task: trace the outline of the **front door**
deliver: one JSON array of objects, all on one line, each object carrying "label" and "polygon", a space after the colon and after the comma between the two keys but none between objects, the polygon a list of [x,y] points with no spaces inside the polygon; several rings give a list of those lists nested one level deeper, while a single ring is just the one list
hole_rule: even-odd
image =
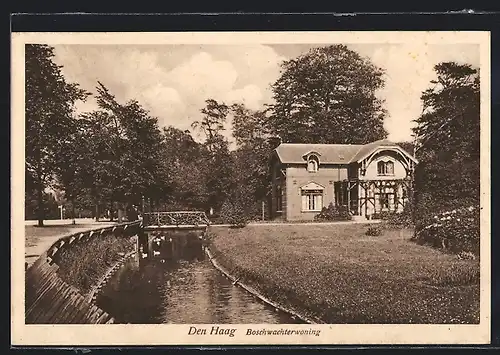
[{"label": "front door", "polygon": [[384,192],[383,193],[379,193],[375,195],[376,199],[376,208],[377,212],[385,212],[393,210],[393,203],[390,203],[394,201],[394,193],[390,193]]},{"label": "front door", "polygon": [[393,189],[391,187],[390,189],[386,188],[383,192],[376,193],[375,196],[375,213],[388,212],[394,212],[395,210],[395,194]]}]

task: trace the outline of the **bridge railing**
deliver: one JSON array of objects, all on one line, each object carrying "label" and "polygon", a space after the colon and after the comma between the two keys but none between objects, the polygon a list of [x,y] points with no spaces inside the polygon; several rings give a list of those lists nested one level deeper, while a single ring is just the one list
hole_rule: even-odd
[{"label": "bridge railing", "polygon": [[198,211],[177,211],[173,212],[152,212],[144,213],[142,223],[144,228],[164,228],[201,227],[205,227],[209,225],[210,221],[204,212]]}]

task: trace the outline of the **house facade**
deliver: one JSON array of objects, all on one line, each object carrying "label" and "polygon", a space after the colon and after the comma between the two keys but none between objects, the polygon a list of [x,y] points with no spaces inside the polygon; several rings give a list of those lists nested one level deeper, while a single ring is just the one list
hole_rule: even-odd
[{"label": "house facade", "polygon": [[270,161],[272,174],[271,207],[271,218],[281,218],[287,220],[313,220],[323,207],[327,207],[330,203],[348,208],[351,214],[360,218],[376,218],[384,212],[401,212],[411,196],[411,180],[417,161],[414,156],[389,140],[381,140],[364,145],[324,144],[302,144],[282,143],[274,151]]}]

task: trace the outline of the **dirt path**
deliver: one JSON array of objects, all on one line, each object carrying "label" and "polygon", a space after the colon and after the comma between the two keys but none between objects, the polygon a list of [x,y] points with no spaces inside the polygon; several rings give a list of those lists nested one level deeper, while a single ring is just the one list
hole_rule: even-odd
[{"label": "dirt path", "polygon": [[55,242],[62,237],[79,232],[90,230],[103,228],[115,224],[114,222],[96,222],[89,219],[81,220],[77,220],[75,225],[72,225],[72,220],[67,220],[45,221],[45,227],[39,227],[34,225],[33,221],[25,221],[25,262],[30,265],[45,251]]}]

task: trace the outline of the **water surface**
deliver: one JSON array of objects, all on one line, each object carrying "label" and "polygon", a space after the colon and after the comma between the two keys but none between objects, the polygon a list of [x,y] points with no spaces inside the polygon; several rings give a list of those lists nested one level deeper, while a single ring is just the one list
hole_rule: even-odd
[{"label": "water surface", "polygon": [[155,324],[168,323],[187,324],[227,324],[231,323],[242,324],[287,324],[298,323],[288,315],[265,304],[246,291],[235,285],[217,270],[213,266],[203,253],[199,253],[192,261],[182,260],[163,263],[159,260],[139,263],[137,259],[130,259],[111,279],[98,297],[97,302],[100,307],[115,317],[116,323]]}]

